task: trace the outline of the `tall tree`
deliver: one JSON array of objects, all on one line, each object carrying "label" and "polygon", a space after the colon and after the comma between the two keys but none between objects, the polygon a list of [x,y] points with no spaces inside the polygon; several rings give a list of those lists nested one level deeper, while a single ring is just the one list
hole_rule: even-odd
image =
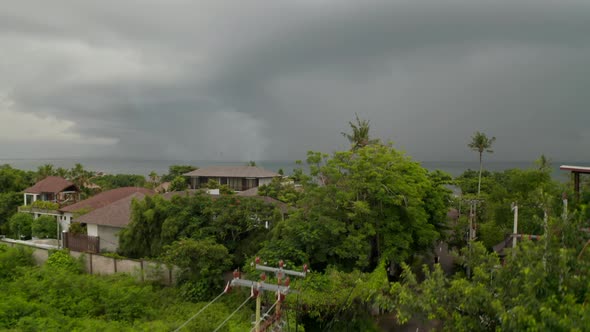
[{"label": "tall tree", "polygon": [[471,138],[471,142],[467,145],[473,150],[479,153],[479,163],[480,165],[478,185],[478,190],[477,194],[479,198],[481,188],[481,176],[483,168],[483,152],[493,153],[493,150],[491,149],[492,145],[496,139],[495,137],[488,138],[485,134],[478,131],[477,130]]},{"label": "tall tree", "polygon": [[352,131],[351,133],[341,132],[341,134],[345,137],[351,142],[353,151],[368,145],[377,143],[380,140],[376,139],[371,139],[369,134],[370,130],[370,125],[368,120],[363,119],[361,120],[355,112],[356,123],[352,121],[348,121]]}]

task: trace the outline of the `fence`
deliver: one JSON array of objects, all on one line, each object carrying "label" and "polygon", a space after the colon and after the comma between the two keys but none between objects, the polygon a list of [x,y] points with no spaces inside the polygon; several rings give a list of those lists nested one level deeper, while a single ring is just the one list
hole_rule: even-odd
[{"label": "fence", "polygon": [[84,252],[91,253],[95,254],[100,252],[100,241],[99,237],[86,235],[87,234],[76,234],[68,232],[64,232],[63,235],[64,247],[74,251]]},{"label": "fence", "polygon": [[[158,282],[164,285],[172,285],[176,284],[179,269],[175,267],[170,268],[162,263],[152,261],[125,259],[121,259],[85,252],[70,250],[70,255],[75,258],[84,257],[85,265],[85,271],[90,274],[101,275],[110,275],[118,273],[125,273],[133,276],[139,281],[151,281]],[[37,265],[42,265],[48,260],[50,247],[45,246],[41,246],[23,241],[19,241],[7,239],[0,239],[0,244],[4,244],[12,247],[17,246],[25,246],[33,249],[33,257]]]}]

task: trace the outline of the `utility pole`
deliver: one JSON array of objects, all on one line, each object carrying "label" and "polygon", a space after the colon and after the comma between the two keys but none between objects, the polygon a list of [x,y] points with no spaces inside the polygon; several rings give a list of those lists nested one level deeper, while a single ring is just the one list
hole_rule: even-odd
[{"label": "utility pole", "polygon": [[[256,313],[253,331],[258,332],[267,331],[270,327],[275,326],[281,321],[281,305],[284,300],[286,295],[290,293],[298,293],[290,288],[290,281],[289,276],[305,277],[308,271],[307,265],[304,265],[302,272],[284,269],[284,262],[281,260],[278,268],[264,265],[260,265],[260,258],[256,257],[256,270],[264,271],[260,276],[260,280],[256,281],[241,279],[239,271],[234,271],[234,279],[227,285],[226,290],[235,286],[251,288],[251,295],[256,298]],[[270,320],[262,324],[265,317],[261,316],[262,299],[261,294],[264,291],[271,291],[277,293],[277,298],[274,317]],[[266,283],[266,276],[265,272],[275,273],[277,280],[277,284],[272,284]]]},{"label": "utility pole", "polygon": [[513,232],[513,237],[512,246],[513,250],[515,249],[517,244],[518,224],[518,206],[516,202],[513,202],[511,208],[511,209],[514,213]]}]

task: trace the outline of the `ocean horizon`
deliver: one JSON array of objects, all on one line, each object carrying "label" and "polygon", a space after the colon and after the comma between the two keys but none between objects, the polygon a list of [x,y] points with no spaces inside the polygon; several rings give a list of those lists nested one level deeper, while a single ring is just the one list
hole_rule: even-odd
[{"label": "ocean horizon", "polygon": [[[0,159],[0,164],[8,164],[15,168],[26,170],[34,170],[45,164],[51,164],[57,167],[70,168],[79,163],[89,170],[111,174],[138,174],[147,176],[150,172],[154,171],[159,174],[167,174],[170,165],[193,165],[199,167],[203,167],[215,165],[244,165],[248,163],[244,161],[187,160],[150,160],[103,158],[90,158],[32,159],[18,159]],[[454,177],[458,176],[468,169],[479,170],[479,161],[423,161],[415,160],[430,171],[438,170],[448,173]],[[520,169],[526,169],[535,167],[534,161],[484,161],[484,168],[489,171],[502,171],[515,168]],[[298,166],[295,161],[262,160],[256,162],[257,166],[273,171],[281,169],[288,175]],[[565,164],[586,164],[573,162],[558,162],[552,161],[552,176],[557,180],[564,181],[568,179],[569,172],[559,170],[559,166]]]}]

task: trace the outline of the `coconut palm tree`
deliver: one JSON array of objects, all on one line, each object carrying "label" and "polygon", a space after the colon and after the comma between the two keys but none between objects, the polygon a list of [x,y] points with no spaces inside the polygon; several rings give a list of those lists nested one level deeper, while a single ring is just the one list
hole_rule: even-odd
[{"label": "coconut palm tree", "polygon": [[479,172],[478,189],[477,195],[479,198],[481,187],[481,178],[483,167],[482,159],[483,157],[483,152],[493,153],[493,150],[490,148],[496,139],[495,137],[488,138],[485,134],[478,131],[477,130],[471,138],[471,142],[467,145],[473,150],[479,153],[479,160],[480,168]]},{"label": "coconut palm tree", "polygon": [[356,124],[349,120],[349,124],[352,130],[352,133],[340,132],[345,137],[351,142],[353,151],[368,145],[377,143],[380,141],[377,139],[370,139],[369,133],[370,129],[369,120],[361,120],[355,112]]}]

